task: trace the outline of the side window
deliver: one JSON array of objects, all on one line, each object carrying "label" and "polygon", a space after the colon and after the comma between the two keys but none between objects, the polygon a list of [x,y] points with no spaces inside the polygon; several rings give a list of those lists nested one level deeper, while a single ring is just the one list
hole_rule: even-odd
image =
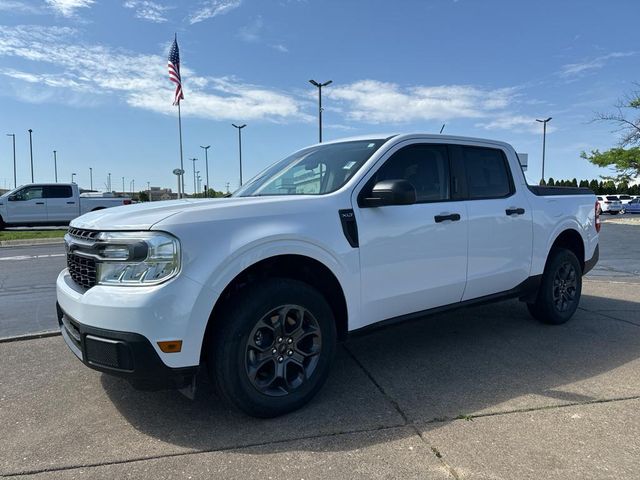
[{"label": "side window", "polygon": [[52,185],[48,186],[45,186],[44,192],[45,194],[45,198],[68,198],[72,197],[72,190],[71,186],[65,185]]},{"label": "side window", "polygon": [[43,198],[43,186],[34,186],[32,187],[27,187],[23,189],[16,194],[16,200],[26,201],[34,199],[39,199]]},{"label": "side window", "polygon": [[470,199],[478,199],[501,198],[509,196],[513,190],[511,178],[506,158],[501,150],[489,148],[477,147],[468,147],[466,146],[462,148],[462,156],[467,178],[468,195]]},{"label": "side window", "polygon": [[417,202],[430,202],[446,200],[450,198],[449,164],[446,145],[439,145],[418,144],[405,147],[391,156],[377,172],[367,186],[369,191],[378,181],[403,179],[409,181],[416,188]]}]

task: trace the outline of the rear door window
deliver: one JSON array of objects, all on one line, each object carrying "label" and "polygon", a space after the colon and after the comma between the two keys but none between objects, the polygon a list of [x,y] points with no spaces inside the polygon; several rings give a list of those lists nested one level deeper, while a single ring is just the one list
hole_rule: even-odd
[{"label": "rear door window", "polygon": [[45,198],[69,198],[73,196],[73,194],[71,186],[65,185],[50,185],[44,187]]},{"label": "rear door window", "polygon": [[481,199],[502,198],[510,196],[514,190],[513,183],[508,165],[507,160],[503,152],[498,149],[480,147],[462,146],[462,159],[466,174],[468,194],[469,199]]}]

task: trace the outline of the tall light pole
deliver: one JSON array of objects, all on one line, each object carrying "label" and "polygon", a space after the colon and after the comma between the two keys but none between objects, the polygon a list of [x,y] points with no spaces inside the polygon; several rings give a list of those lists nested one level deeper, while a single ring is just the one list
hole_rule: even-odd
[{"label": "tall light pole", "polygon": [[147,189],[148,201],[151,201],[151,194],[150,187],[150,183],[151,182],[147,181],[147,187],[148,187]]},{"label": "tall light pole", "polygon": [[124,196],[126,192],[125,187],[125,178],[123,175],[122,180],[122,192]]},{"label": "tall light pole", "polygon": [[111,184],[111,174],[109,171],[108,176],[108,191],[110,192],[112,191]]},{"label": "tall light pole", "polygon": [[542,163],[542,174],[541,183],[544,182],[544,177],[545,179],[544,172],[545,157],[546,143],[546,128],[547,124],[551,119],[552,121],[552,117],[548,117],[548,118],[542,120],[540,119],[536,119],[537,122],[543,123],[543,142]]},{"label": "tall light pole", "polygon": [[239,158],[240,180],[240,185],[241,187],[243,183],[242,170],[242,140],[241,133],[242,129],[246,127],[248,125],[244,124],[240,125],[232,124],[232,126],[238,129],[239,152]]},{"label": "tall light pole", "polygon": [[210,188],[209,181],[208,159],[208,150],[210,147],[210,145],[206,146],[200,146],[205,152],[206,175],[205,196],[207,199],[208,197],[208,189]]},{"label": "tall light pole", "polygon": [[135,183],[135,179],[132,179],[130,183],[130,189],[131,197],[133,200],[134,195]]},{"label": "tall light pole", "polygon": [[89,167],[90,173],[90,190],[93,190],[93,186],[92,173],[92,167]]},{"label": "tall light pole", "polygon": [[310,83],[318,88],[318,103],[319,125],[319,143],[322,143],[322,110],[323,112],[322,105],[322,88],[327,86],[331,84],[333,80],[329,80],[323,83],[313,80],[309,80],[309,84]]},{"label": "tall light pole", "polygon": [[30,152],[31,168],[31,183],[34,183],[34,179],[33,162],[32,140],[32,134],[33,130],[32,129],[28,129],[29,135]]},{"label": "tall light pole", "polygon": [[196,158],[191,158],[193,159],[189,159],[193,162],[193,173],[194,191],[194,195],[196,192],[196,177],[195,162],[199,160]]},{"label": "tall light pole", "polygon": [[53,150],[54,164],[54,171],[55,183],[59,182],[58,181],[57,172],[57,151],[55,150]]},{"label": "tall light pole", "polygon": [[77,174],[76,173],[72,173],[71,178],[71,183],[75,183],[74,178]]},{"label": "tall light pole", "polygon": [[13,134],[5,134],[12,137],[13,145],[13,163],[14,183],[14,188],[17,188],[16,166],[16,159],[15,138],[15,134],[11,133]]}]

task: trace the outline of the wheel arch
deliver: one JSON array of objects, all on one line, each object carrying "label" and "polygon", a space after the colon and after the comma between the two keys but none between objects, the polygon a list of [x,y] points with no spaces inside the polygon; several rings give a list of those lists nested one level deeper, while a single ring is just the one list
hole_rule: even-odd
[{"label": "wheel arch", "polygon": [[573,252],[576,256],[580,264],[582,270],[584,271],[585,261],[585,244],[582,235],[574,228],[568,227],[563,230],[557,235],[548,251],[546,263],[548,263],[552,251],[557,248],[565,248]]},{"label": "wheel arch", "polygon": [[322,262],[309,256],[301,254],[279,254],[262,259],[247,267],[236,275],[226,286],[218,297],[208,319],[201,348],[201,361],[205,357],[208,343],[216,325],[215,319],[227,301],[239,294],[242,290],[253,282],[267,278],[289,278],[301,281],[311,286],[319,291],[327,301],[333,312],[339,341],[346,339],[348,331],[348,311],[347,302],[343,287],[334,272]]}]

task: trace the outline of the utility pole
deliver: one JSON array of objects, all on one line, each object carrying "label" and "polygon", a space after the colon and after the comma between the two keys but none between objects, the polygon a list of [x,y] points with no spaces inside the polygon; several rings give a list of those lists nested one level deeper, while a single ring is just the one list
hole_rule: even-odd
[{"label": "utility pole", "polygon": [[16,164],[16,159],[15,138],[15,134],[11,133],[13,134],[5,134],[12,137],[13,147],[13,163],[14,183],[14,188],[17,188]]},{"label": "utility pole", "polygon": [[33,130],[32,129],[28,129],[29,135],[30,152],[31,166],[31,183],[34,183],[34,179],[33,162],[32,140],[32,134]]},{"label": "utility pole", "polygon": [[232,126],[238,129],[239,151],[239,158],[240,180],[240,185],[241,187],[243,183],[242,168],[242,140],[241,133],[242,129],[246,127],[247,126],[246,124],[240,125],[232,124]]},{"label": "utility pole", "polygon": [[322,111],[323,113],[322,104],[322,88],[327,86],[331,84],[332,80],[323,83],[313,80],[309,80],[309,84],[310,83],[318,88],[318,103],[319,125],[319,143],[322,143]]},{"label": "utility pole", "polygon": [[542,163],[542,174],[541,183],[543,183],[545,178],[544,173],[545,158],[546,144],[546,128],[547,124],[551,119],[552,121],[552,116],[547,118],[543,120],[540,119],[536,119],[537,122],[543,123],[543,142]]},{"label": "utility pole", "polygon": [[195,162],[199,160],[196,158],[191,158],[193,159],[189,159],[193,162],[193,172],[194,190],[194,194],[198,192],[195,191],[197,190],[196,185],[196,177]]},{"label": "utility pole", "polygon": [[125,187],[125,178],[123,175],[122,180],[122,192],[124,196],[126,192]]},{"label": "utility pole", "polygon": [[208,150],[210,147],[210,145],[206,146],[200,146],[205,152],[206,175],[205,194],[205,198],[208,198],[208,189],[210,188],[209,181],[208,157]]},{"label": "utility pole", "polygon": [[230,184],[229,182],[226,182],[226,193],[229,194],[230,192],[229,190]]},{"label": "utility pole", "polygon": [[111,184],[111,173],[108,173],[108,191],[110,192],[112,191]]},{"label": "utility pole", "polygon": [[148,182],[147,180],[147,185],[148,189],[147,187],[148,200],[151,201],[150,184],[149,180]]},{"label": "utility pole", "polygon": [[55,183],[59,182],[58,181],[57,170],[57,151],[55,150],[53,150],[54,164],[54,169]]},{"label": "utility pole", "polygon": [[93,186],[92,173],[92,167],[89,167],[90,173],[90,190],[93,190]]}]

